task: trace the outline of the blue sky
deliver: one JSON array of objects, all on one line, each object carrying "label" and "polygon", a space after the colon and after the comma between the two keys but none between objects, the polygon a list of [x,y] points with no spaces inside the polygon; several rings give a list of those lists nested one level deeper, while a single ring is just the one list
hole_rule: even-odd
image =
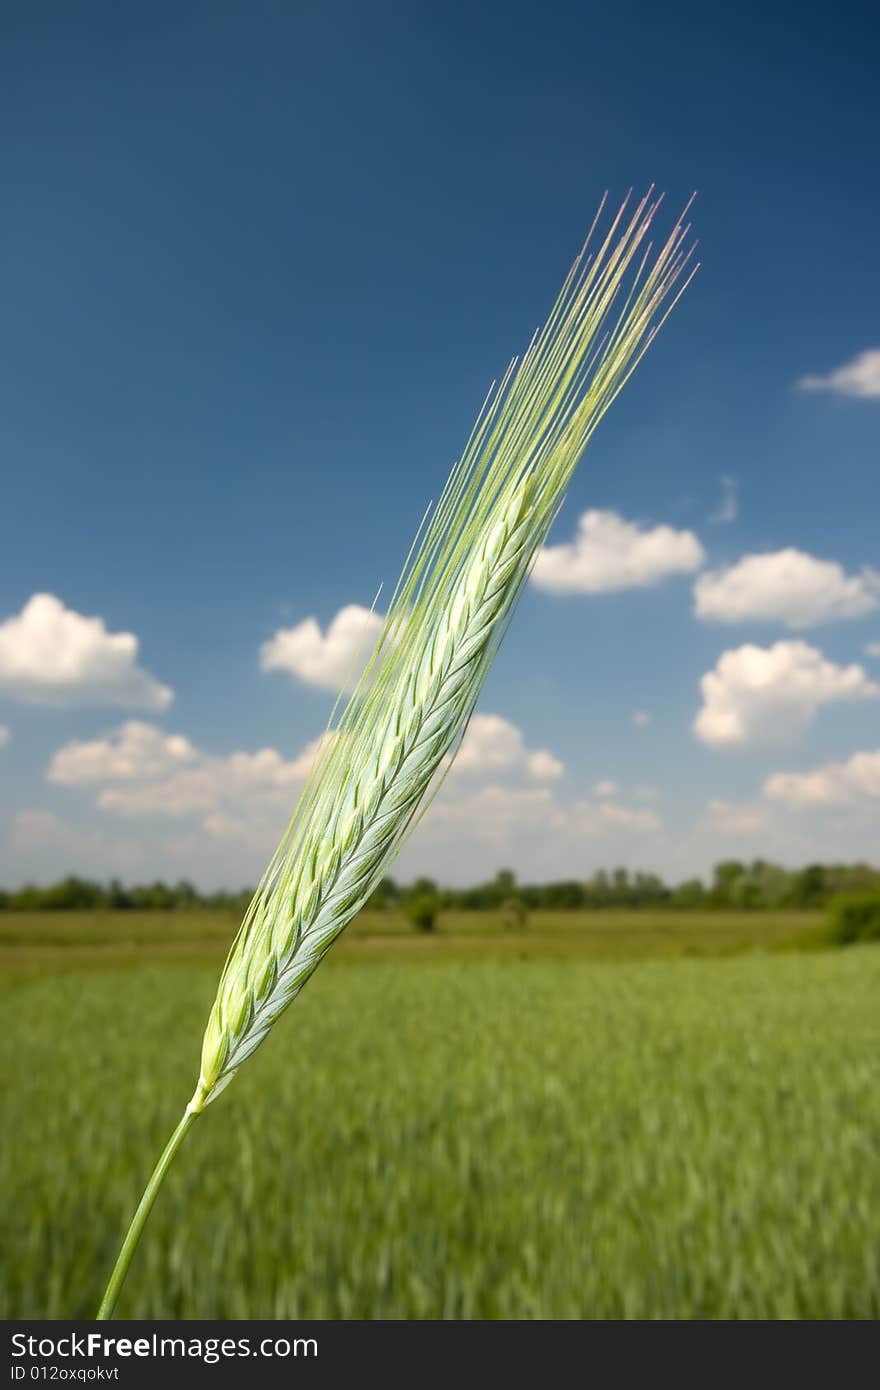
[{"label": "blue sky", "polygon": [[[437,495],[490,382],[544,316],[606,188],[615,199],[654,180],[676,210],[696,187],[700,276],[588,448],[549,544],[572,543],[584,513],[583,552],[556,554],[563,589],[530,585],[485,692],[470,759],[421,827],[399,870],[472,881],[510,862],[526,877],[587,874],[600,864],[653,867],[680,878],[723,856],[876,859],[880,811],[880,559],[877,552],[880,335],[877,43],[868,7],[665,6],[642,14],[551,2],[540,6],[303,4],[7,6],[0,66],[4,208],[0,264],[3,498],[0,558],[0,883],[77,871],[237,884],[257,877],[292,806],[306,751],[329,713],[334,656],[324,637],[337,614],[393,582],[427,500]],[[264,645],[293,630],[293,666],[262,670]],[[609,554],[633,562],[624,575],[602,567]]]}]

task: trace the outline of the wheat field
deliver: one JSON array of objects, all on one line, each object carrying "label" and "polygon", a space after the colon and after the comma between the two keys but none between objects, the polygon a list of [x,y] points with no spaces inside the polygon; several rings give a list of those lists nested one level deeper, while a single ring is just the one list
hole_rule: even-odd
[{"label": "wheat field", "polygon": [[[256,1058],[191,1136],[160,1197],[119,1306],[120,1317],[338,1318],[876,1317],[880,1312],[880,950],[797,953],[753,949],[727,958],[602,959],[500,950],[492,955],[450,949],[448,936],[419,951],[353,949],[313,981]],[[149,1162],[185,1100],[217,961],[179,958],[175,952],[99,960],[58,950],[55,958],[8,965],[3,978],[1,1316],[91,1317]]]}]

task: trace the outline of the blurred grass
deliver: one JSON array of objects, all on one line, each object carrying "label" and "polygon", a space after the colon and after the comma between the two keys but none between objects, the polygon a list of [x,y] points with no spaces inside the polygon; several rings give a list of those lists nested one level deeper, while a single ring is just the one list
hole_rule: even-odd
[{"label": "blurred grass", "polygon": [[[327,960],[400,959],[414,960],[496,958],[631,958],[648,956],[715,955],[754,949],[800,949],[820,944],[821,912],[696,912],[614,909],[595,911],[534,911],[523,930],[506,927],[500,914],[489,912],[450,912],[441,915],[436,932],[417,933],[401,914],[392,911],[360,913]],[[229,914],[197,910],[170,912],[86,912],[0,913],[0,967],[66,966],[87,961],[94,964],[155,959],[222,960],[237,930],[238,919]]]},{"label": "blurred grass", "polygon": [[[361,923],[343,969],[320,971],[258,1054],[193,1130],[158,1201],[118,1312],[129,1317],[877,1317],[880,1311],[880,951],[745,954],[731,959],[631,959],[612,967],[590,960],[585,927],[569,927],[578,950],[559,957],[479,959],[448,930],[432,942],[407,937],[396,960],[386,943],[372,956],[370,923]],[[193,1087],[201,1031],[216,982],[216,959],[193,964],[160,955],[137,970],[94,941],[103,966],[73,956],[66,970],[34,960],[5,974],[3,1005],[0,1316],[90,1317],[143,1181]]]}]

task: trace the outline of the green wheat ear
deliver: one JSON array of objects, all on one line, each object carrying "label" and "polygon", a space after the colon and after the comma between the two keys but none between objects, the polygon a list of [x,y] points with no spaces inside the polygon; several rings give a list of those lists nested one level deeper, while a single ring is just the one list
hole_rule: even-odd
[{"label": "green wheat ear", "polygon": [[429,523],[410,553],[365,673],[339,719],[331,723],[288,829],[261,882],[226,961],[203,1040],[200,1074],[195,1092],[144,1193],[97,1316],[110,1317],[143,1226],[168,1166],[195,1117],[214,1100],[261,1041],[382,878],[457,749],[536,553],[543,542],[586,443],[696,270],[686,245],[689,228],[679,219],[662,248],[654,252],[647,235],[660,203],[650,192],[630,212],[625,201],[593,254],[590,248],[605,202],[543,328],[489,395]]}]

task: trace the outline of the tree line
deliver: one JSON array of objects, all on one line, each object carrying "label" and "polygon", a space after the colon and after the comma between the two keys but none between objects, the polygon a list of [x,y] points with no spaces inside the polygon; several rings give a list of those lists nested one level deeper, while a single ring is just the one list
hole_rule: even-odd
[{"label": "tree line", "polygon": [[188,881],[182,880],[172,885],[159,881],[127,887],[114,878],[107,884],[71,875],[48,886],[26,884],[18,890],[0,890],[0,911],[111,910],[163,911],[197,909],[229,910],[243,913],[254,894],[251,888],[234,892],[222,891],[203,893]]},{"label": "tree line", "polygon": [[670,886],[658,875],[624,869],[599,870],[586,880],[571,879],[539,884],[518,884],[511,870],[502,870],[488,883],[464,889],[443,888],[427,877],[406,888],[389,879],[382,880],[369,905],[376,908],[404,905],[411,896],[434,897],[440,910],[498,910],[517,902],[527,910],[668,907],[687,909],[756,909],[822,908],[839,893],[862,891],[880,893],[880,869],[866,864],[812,864],[794,871],[761,859],[746,862],[732,859],[716,863],[707,883],[697,876]]},{"label": "tree line", "polygon": [[[540,884],[519,884],[510,869],[501,870],[488,882],[468,888],[446,888],[425,877],[405,886],[388,877],[382,880],[367,905],[374,910],[403,910],[416,899],[433,902],[437,910],[528,911],[554,909],[583,910],[607,908],[755,909],[822,908],[838,893],[861,891],[880,893],[880,869],[862,863],[830,865],[812,864],[794,871],[761,859],[748,862],[731,859],[716,864],[708,881],[695,877],[671,886],[656,874],[617,869],[598,871],[586,880],[572,879]],[[162,881],[126,887],[117,878],[106,884],[72,875],[46,887],[28,883],[18,890],[0,890],[0,911],[110,910],[167,911],[206,909],[244,913],[254,890],[203,892],[184,879],[170,886]]]}]

